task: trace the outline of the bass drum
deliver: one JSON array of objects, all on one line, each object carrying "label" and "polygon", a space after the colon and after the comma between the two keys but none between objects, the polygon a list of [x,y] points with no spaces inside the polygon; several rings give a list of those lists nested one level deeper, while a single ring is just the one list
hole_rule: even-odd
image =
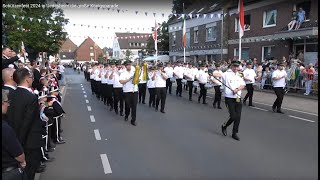
[{"label": "bass drum", "polygon": [[198,88],[199,88],[199,84],[198,81],[193,81],[193,87]]},{"label": "bass drum", "polygon": [[170,80],[172,83],[176,82],[176,77],[171,77]]},{"label": "bass drum", "polygon": [[186,79],[182,79],[181,82],[184,86],[185,85],[187,84],[187,80]]},{"label": "bass drum", "polygon": [[205,86],[206,89],[212,89],[213,87],[214,86],[210,83],[206,83]]}]

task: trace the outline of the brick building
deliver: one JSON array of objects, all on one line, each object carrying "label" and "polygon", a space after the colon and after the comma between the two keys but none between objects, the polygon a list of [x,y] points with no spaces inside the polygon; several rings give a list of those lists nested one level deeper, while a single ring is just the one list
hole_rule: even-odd
[{"label": "brick building", "polygon": [[[318,35],[318,0],[279,0],[275,1],[263,0],[244,0],[245,26],[244,36],[242,38],[242,59],[247,59],[255,57],[260,61],[267,59],[281,59],[283,55],[288,59],[289,53],[293,52],[296,56],[301,50],[303,57],[305,63],[313,62],[314,63],[318,55],[318,45],[317,41]],[[223,0],[207,1],[201,0],[189,7],[185,12],[187,15],[186,21],[187,33],[187,39],[186,56],[191,58],[196,62],[200,60],[209,62],[213,60],[217,62],[231,58],[238,57],[239,38],[238,31],[238,0],[221,1]],[[183,57],[182,36],[182,18],[178,16],[169,21],[169,55],[171,60],[174,61],[179,58]],[[292,17],[293,11],[297,11],[301,6],[306,12],[306,20],[298,30],[287,31],[287,25]]]},{"label": "brick building", "polygon": [[75,60],[80,61],[98,61],[98,59],[100,55],[105,56],[105,54],[101,48],[89,37],[87,37],[80,45],[76,50],[75,53]]},{"label": "brick building", "polygon": [[75,57],[75,50],[78,48],[76,44],[72,42],[68,37],[62,44],[59,51],[59,56],[62,61],[73,61]]}]

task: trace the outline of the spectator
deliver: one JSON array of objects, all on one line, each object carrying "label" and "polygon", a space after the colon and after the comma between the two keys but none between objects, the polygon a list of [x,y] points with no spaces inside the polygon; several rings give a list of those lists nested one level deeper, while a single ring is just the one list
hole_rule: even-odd
[{"label": "spectator", "polygon": [[304,95],[309,95],[311,91],[312,84],[314,75],[314,70],[312,68],[312,64],[310,65],[308,65],[304,71],[305,76],[305,80],[306,92],[305,91]]},{"label": "spectator", "polygon": [[2,89],[2,179],[6,180],[21,179],[25,175],[24,170],[26,166],[25,154],[24,154],[22,146],[16,137],[16,135],[11,127],[8,125],[6,117],[7,110],[9,105],[10,105],[10,101],[8,99],[8,95],[9,91],[5,90]]},{"label": "spectator", "polygon": [[37,63],[34,61],[33,60],[32,64],[34,68],[33,69],[33,74],[34,80],[32,86],[35,89],[39,91],[41,90],[40,80],[41,76],[40,71],[40,62],[37,62]]},{"label": "spectator", "polygon": [[16,83],[13,79],[13,74],[15,70],[16,69],[10,68],[6,68],[2,70],[2,79],[4,83],[4,86],[1,88],[9,91],[9,94],[16,89]]},{"label": "spectator", "polygon": [[16,64],[15,63],[20,59],[16,56],[12,57],[12,50],[10,48],[6,47],[2,48],[2,69],[6,68],[11,67],[15,69],[17,69],[18,68]]},{"label": "spectator", "polygon": [[33,180],[37,169],[40,165],[41,157],[42,134],[44,133],[42,127],[40,119],[40,112],[38,108],[38,100],[35,94],[33,94],[31,88],[33,80],[32,73],[25,68],[21,68],[16,70],[13,75],[13,79],[18,85],[17,89],[10,94],[11,105],[8,111],[9,124],[11,125],[17,135],[18,138],[23,147],[26,157],[27,165],[25,169],[29,180]]},{"label": "spectator", "polygon": [[288,31],[292,30],[296,24],[297,22],[297,15],[296,11],[293,11],[292,17],[291,20],[288,25]]},{"label": "spectator", "polygon": [[299,29],[301,25],[305,20],[306,19],[305,12],[302,8],[303,7],[300,7],[297,15],[298,20],[297,21],[295,30]]}]

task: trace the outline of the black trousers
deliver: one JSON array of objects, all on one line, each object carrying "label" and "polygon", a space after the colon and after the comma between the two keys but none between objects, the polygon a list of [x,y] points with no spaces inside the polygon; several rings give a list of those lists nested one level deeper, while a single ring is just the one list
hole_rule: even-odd
[{"label": "black trousers", "polygon": [[164,111],[165,104],[166,98],[166,87],[158,87],[160,88],[155,88],[156,90],[156,96],[157,94],[156,101],[156,109],[158,109],[159,103],[161,99],[161,109],[159,110]]},{"label": "black trousers", "polygon": [[245,103],[248,98],[249,98],[249,105],[252,105],[253,91],[254,91],[253,84],[246,84],[247,93],[243,100]]},{"label": "black trousers", "polygon": [[222,95],[220,87],[221,87],[219,84],[218,86],[214,86],[215,91],[215,95],[213,104],[214,106],[217,102],[218,106],[219,107],[220,107],[221,101],[221,95]]},{"label": "black trousers", "polygon": [[156,99],[156,88],[148,88],[149,94],[150,95],[149,98],[149,106],[155,107]]},{"label": "black trousers", "polygon": [[198,101],[202,100],[200,99],[203,98],[203,103],[206,103],[207,89],[205,88],[205,84],[199,83],[200,89],[200,94],[198,98]]},{"label": "black trousers", "polygon": [[139,102],[140,104],[142,100],[142,103],[145,103],[146,91],[146,87],[147,89],[146,83],[141,83],[137,85],[139,86],[138,87],[139,91],[138,90],[139,96]]},{"label": "black trousers", "polygon": [[40,147],[33,149],[24,149],[24,151],[26,159],[27,164],[25,168],[25,171],[28,177],[28,180],[34,180],[35,174],[37,169],[40,165],[40,162],[42,158],[42,155]]},{"label": "black trousers", "polygon": [[125,117],[129,117],[131,111],[131,119],[132,117],[131,121],[134,122],[136,121],[136,113],[138,97],[138,92],[127,92],[129,93],[124,93],[125,105]]},{"label": "black trousers", "polygon": [[107,94],[106,92],[107,98],[107,105],[110,105],[112,108],[114,104],[113,99],[113,84],[107,84]]},{"label": "black trousers", "polygon": [[181,97],[182,93],[182,85],[181,80],[183,79],[176,79],[177,84],[176,95],[180,95]]},{"label": "black trousers", "polygon": [[172,83],[169,77],[166,81],[166,86],[167,92],[169,89],[169,94],[171,94],[172,90]]},{"label": "black trousers", "polygon": [[183,87],[185,90],[188,90],[188,83],[186,84],[184,84]]},{"label": "black trousers", "polygon": [[96,90],[97,98],[100,98],[101,96],[101,81],[96,81]]},{"label": "black trousers", "polygon": [[281,109],[283,99],[285,92],[284,88],[282,87],[274,87],[274,90],[277,97],[275,101],[276,102],[274,102],[272,107],[275,108],[277,108],[278,111],[282,110]]},{"label": "black trousers", "polygon": [[92,79],[90,79],[91,85],[91,87],[92,95],[96,94],[95,93],[95,81]]},{"label": "black trousers", "polygon": [[233,134],[234,134],[238,133],[241,116],[242,106],[241,99],[240,102],[236,102],[236,98],[231,98],[225,97],[225,100],[226,106],[229,112],[230,117],[228,121],[224,123],[224,126],[227,127],[233,123]]},{"label": "black trousers", "polygon": [[10,171],[6,172],[4,172],[2,174],[2,180],[27,180],[27,175],[25,171],[26,170],[24,170],[20,168],[17,168]]},{"label": "black trousers", "polygon": [[51,137],[54,142],[59,142],[61,138],[61,135],[59,130],[61,130],[61,117],[57,118],[53,118],[54,122],[53,120],[53,125],[48,128],[51,128]]},{"label": "black trousers", "polygon": [[104,103],[106,106],[107,98],[108,88],[106,83],[102,83],[104,84],[101,84],[101,95]]},{"label": "black trousers", "polygon": [[193,81],[187,81],[187,84],[189,92],[189,99],[192,99],[192,95],[193,91],[192,93],[193,87]]},{"label": "black trousers", "polygon": [[114,104],[114,108],[115,112],[118,112],[118,105],[120,101],[120,111],[121,115],[123,113],[124,105],[124,97],[122,88],[121,87],[119,88],[113,88],[113,92]]}]

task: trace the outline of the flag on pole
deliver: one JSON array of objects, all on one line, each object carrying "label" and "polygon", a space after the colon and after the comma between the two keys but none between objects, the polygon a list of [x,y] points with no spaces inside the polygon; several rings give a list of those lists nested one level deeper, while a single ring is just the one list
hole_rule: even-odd
[{"label": "flag on pole", "polygon": [[183,14],[183,39],[182,37],[183,41],[183,46],[185,49],[186,45],[186,23],[185,18],[186,20],[186,16],[187,15]]},{"label": "flag on pole", "polygon": [[21,49],[25,49],[25,47],[23,41],[21,43]]},{"label": "flag on pole", "polygon": [[241,38],[244,34],[244,13],[243,0],[239,0],[238,8],[239,16],[239,38]]},{"label": "flag on pole", "polygon": [[155,22],[154,32],[153,36],[155,43],[155,50],[157,50],[157,24],[155,20]]}]

